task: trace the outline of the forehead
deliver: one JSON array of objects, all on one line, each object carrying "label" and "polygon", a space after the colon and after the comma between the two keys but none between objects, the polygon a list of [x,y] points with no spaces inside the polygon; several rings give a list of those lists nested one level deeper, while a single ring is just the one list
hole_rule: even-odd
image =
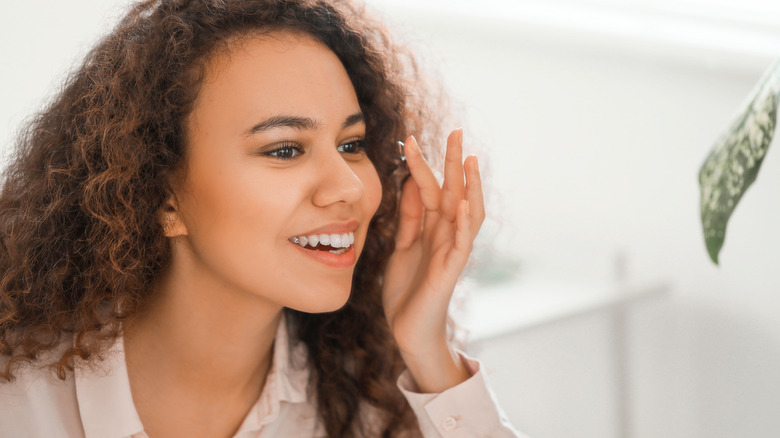
[{"label": "forehead", "polygon": [[205,74],[193,111],[193,115],[216,111],[237,116],[245,115],[253,120],[283,113],[315,113],[349,107],[343,111],[351,114],[360,108],[351,81],[337,56],[324,44],[305,34],[281,31],[266,34],[242,36],[229,41],[225,48],[213,55],[206,63]]}]

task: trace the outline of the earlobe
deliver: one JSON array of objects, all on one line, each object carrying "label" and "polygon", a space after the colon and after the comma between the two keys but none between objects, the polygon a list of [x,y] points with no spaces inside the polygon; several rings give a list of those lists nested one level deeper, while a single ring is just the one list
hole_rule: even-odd
[{"label": "earlobe", "polygon": [[179,212],[174,200],[170,199],[165,204],[160,210],[159,219],[166,237],[186,236],[188,234],[186,227],[181,219]]}]

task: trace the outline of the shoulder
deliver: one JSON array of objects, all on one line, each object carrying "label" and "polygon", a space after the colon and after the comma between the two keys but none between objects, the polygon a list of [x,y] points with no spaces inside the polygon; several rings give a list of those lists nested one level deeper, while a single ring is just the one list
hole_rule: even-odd
[{"label": "shoulder", "polygon": [[70,373],[65,380],[60,379],[47,365],[59,356],[64,348],[55,348],[34,362],[22,365],[14,371],[15,378],[12,382],[0,383],[0,436],[59,437],[81,436],[69,432],[74,430],[81,431],[80,421],[74,376]]}]

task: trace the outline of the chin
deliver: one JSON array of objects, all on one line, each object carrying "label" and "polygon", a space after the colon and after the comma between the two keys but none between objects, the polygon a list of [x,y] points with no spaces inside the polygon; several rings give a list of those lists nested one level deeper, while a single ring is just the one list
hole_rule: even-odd
[{"label": "chin", "polygon": [[338,311],[346,305],[350,295],[349,288],[345,294],[343,291],[329,291],[296,306],[288,306],[291,308],[298,311],[308,313],[326,313]]}]

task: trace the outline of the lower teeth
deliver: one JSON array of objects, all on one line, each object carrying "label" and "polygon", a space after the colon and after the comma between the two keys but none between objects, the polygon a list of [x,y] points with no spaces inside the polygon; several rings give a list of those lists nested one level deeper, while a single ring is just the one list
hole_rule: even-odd
[{"label": "lower teeth", "polygon": [[330,253],[335,254],[344,254],[342,253],[346,252],[346,248],[338,248],[340,249],[333,250],[329,250]]}]

